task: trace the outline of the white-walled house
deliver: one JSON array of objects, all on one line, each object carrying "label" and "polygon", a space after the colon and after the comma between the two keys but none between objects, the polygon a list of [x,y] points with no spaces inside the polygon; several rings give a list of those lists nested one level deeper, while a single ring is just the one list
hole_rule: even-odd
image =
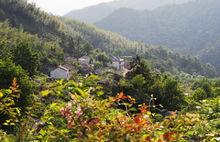
[{"label": "white-walled house", "polygon": [[89,65],[90,63],[90,57],[88,56],[84,56],[78,59],[78,60],[80,64],[85,64]]},{"label": "white-walled house", "polygon": [[70,73],[69,69],[66,68],[62,66],[58,66],[56,69],[50,72],[50,77],[56,79],[69,79],[70,77]]},{"label": "white-walled house", "polygon": [[113,56],[112,59],[112,63],[113,64],[109,65],[117,69],[118,70],[122,70],[124,67],[124,63],[125,65],[124,59],[118,58]]}]

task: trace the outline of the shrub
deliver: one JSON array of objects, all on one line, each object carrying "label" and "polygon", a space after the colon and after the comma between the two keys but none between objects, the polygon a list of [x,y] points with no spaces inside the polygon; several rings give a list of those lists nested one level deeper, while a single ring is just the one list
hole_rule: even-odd
[{"label": "shrub", "polygon": [[19,66],[17,66],[9,60],[3,61],[4,60],[0,60],[0,88],[9,88],[14,78],[16,78],[19,85],[20,93],[21,97],[19,99],[16,103],[16,105],[17,105],[23,109],[28,103],[28,98],[30,94],[34,91],[34,86],[32,82],[30,81],[29,80],[28,74]]},{"label": "shrub", "polygon": [[5,130],[9,130],[7,131],[13,130],[13,126],[15,126],[17,122],[18,124],[19,119],[18,119],[20,115],[20,108],[15,104],[17,103],[19,98],[20,98],[20,91],[18,87],[16,79],[14,79],[12,84],[9,89],[4,89],[0,90],[0,104],[1,102],[0,109],[0,118],[1,116],[0,123],[0,128],[4,129]]},{"label": "shrub", "polygon": [[199,88],[198,88],[194,91],[193,95],[193,99],[197,101],[202,100],[207,98],[207,93],[203,90],[205,89]]}]

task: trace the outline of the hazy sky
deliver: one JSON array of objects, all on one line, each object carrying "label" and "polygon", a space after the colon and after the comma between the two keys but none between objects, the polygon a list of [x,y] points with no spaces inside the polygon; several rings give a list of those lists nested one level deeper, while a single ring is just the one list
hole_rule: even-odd
[{"label": "hazy sky", "polygon": [[41,9],[54,14],[59,15],[63,15],[70,11],[74,9],[80,9],[87,6],[98,4],[98,3],[111,1],[113,0],[29,0],[27,1],[36,3],[37,6],[41,8]]}]

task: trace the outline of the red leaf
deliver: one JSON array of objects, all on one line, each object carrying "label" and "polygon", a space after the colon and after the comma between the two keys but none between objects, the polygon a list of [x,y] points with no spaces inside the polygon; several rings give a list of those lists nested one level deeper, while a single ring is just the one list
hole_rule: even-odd
[{"label": "red leaf", "polygon": [[116,97],[115,99],[114,97],[114,101],[119,101],[123,99],[128,99],[129,97],[125,95],[123,91],[119,93]]},{"label": "red leaf", "polygon": [[139,124],[143,121],[142,120],[140,116],[136,116],[135,118],[134,116],[134,122],[138,124]]},{"label": "red leaf", "polygon": [[171,142],[175,140],[174,134],[175,136],[176,132],[168,132],[164,134],[163,137],[166,141]]},{"label": "red leaf", "polygon": [[92,118],[87,121],[87,125],[92,126],[93,126],[99,123],[101,121],[97,118]]},{"label": "red leaf", "polygon": [[149,108],[144,104],[140,106],[139,109],[142,115],[143,114],[147,112],[147,108]]}]

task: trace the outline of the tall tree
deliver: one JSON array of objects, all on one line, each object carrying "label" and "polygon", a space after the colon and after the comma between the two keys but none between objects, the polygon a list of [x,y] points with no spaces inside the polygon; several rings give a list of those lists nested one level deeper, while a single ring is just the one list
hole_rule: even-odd
[{"label": "tall tree", "polygon": [[81,37],[76,37],[78,38],[74,39],[71,37],[69,37],[67,43],[68,41],[68,48],[65,49],[66,53],[67,53],[75,58],[76,58],[77,62],[78,60],[78,59],[89,54],[92,48],[90,44],[82,39]]},{"label": "tall tree", "polygon": [[13,59],[14,63],[15,63],[21,66],[24,70],[28,71],[29,75],[32,76],[36,73],[39,63],[39,59],[37,53],[36,53],[32,51],[30,45],[29,47],[29,43],[24,41],[25,42],[20,42],[16,47],[13,53],[14,54]]}]

